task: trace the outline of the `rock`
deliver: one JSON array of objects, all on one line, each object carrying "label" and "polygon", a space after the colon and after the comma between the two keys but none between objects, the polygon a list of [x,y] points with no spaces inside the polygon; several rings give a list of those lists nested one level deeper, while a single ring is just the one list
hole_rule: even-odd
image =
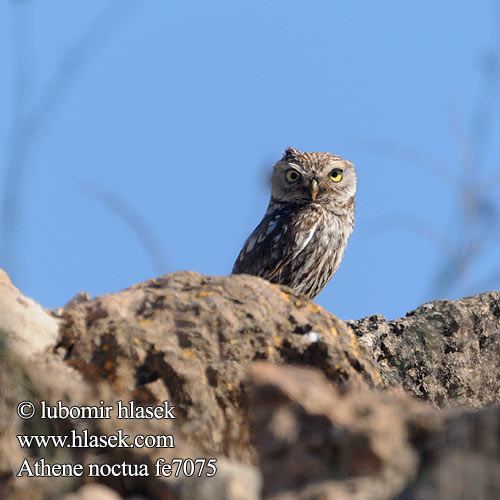
[{"label": "rock", "polygon": [[25,356],[37,357],[57,341],[59,328],[58,321],[33,300],[22,295],[20,291],[12,285],[5,271],[0,269],[0,329],[2,342],[9,342],[11,351]]},{"label": "rock", "polygon": [[[5,272],[0,269],[0,498],[10,498],[14,499],[29,498],[33,500],[44,498],[50,486],[46,479],[38,478],[15,478],[24,458],[29,454],[27,450],[21,448],[16,438],[18,434],[39,434],[51,427],[45,426],[36,418],[24,421],[17,416],[16,409],[20,402],[36,399],[56,385],[61,385],[61,379],[66,381],[64,391],[60,392],[61,397],[69,396],[73,387],[79,378],[78,374],[59,360],[51,359],[50,351],[59,340],[59,321],[30,298],[25,297],[18,289],[13,286]],[[52,488],[52,492],[59,491],[58,487]]]},{"label": "rock", "polygon": [[[369,353],[360,347],[354,335],[336,318],[312,302],[294,295],[287,289],[270,284],[262,279],[243,275],[227,277],[206,277],[193,272],[179,272],[139,284],[116,294],[99,297],[92,301],[77,301],[62,310],[63,319],[61,345],[66,351],[65,361],[84,375],[88,381],[108,380],[119,391],[124,391],[132,398],[140,401],[157,402],[167,399],[174,404],[183,429],[175,429],[176,433],[205,454],[222,454],[246,463],[253,463],[253,453],[248,441],[246,393],[244,383],[248,367],[255,359],[265,359],[277,363],[292,363],[315,366],[321,369],[329,379],[362,387],[373,387],[379,384],[379,375]],[[306,334],[317,333],[318,340],[310,340]]]},{"label": "rock", "polygon": [[361,500],[371,499],[424,500],[430,499],[451,500],[461,499],[492,500],[500,497],[500,405],[475,411],[455,409],[441,412],[402,393],[376,393],[350,389],[339,390],[319,373],[308,368],[284,367],[259,362],[254,365],[250,373],[249,400],[254,442],[263,474],[265,500],[289,500],[338,499]]},{"label": "rock", "polygon": [[66,495],[63,500],[123,500],[123,498],[111,489],[101,484],[87,484],[82,487],[75,493]]},{"label": "rock", "polygon": [[[86,495],[145,500],[259,499],[261,485],[267,500],[450,498],[460,489],[478,492],[474,499],[500,498],[498,465],[499,455],[498,407],[471,410],[499,400],[498,334],[499,292],[491,292],[467,299],[426,304],[404,318],[389,322],[378,316],[345,324],[319,306],[282,288],[252,276],[209,277],[184,271],[141,283],[118,293],[92,299],[83,292],[56,313],[48,313],[13,287],[4,273],[0,275],[0,496],[4,500],[84,499]],[[20,448],[16,435],[89,435],[112,436],[120,430],[125,434],[170,438],[173,447],[135,447]],[[66,463],[117,468],[118,474],[102,474],[98,477],[16,477],[24,457],[33,463],[42,457],[49,463]],[[218,471],[214,478],[156,475],[155,463],[176,459],[216,459]],[[51,407],[59,402],[69,407],[113,405],[110,418],[40,419],[41,400]],[[139,408],[169,404],[175,418],[117,418],[117,401]],[[19,401],[34,401],[38,414],[24,421],[15,414]],[[130,476],[122,471],[145,466],[148,476]],[[461,403],[472,409],[441,410]]]},{"label": "rock", "polygon": [[179,500],[207,500],[211,499],[224,500],[259,500],[261,497],[261,476],[259,470],[255,467],[222,459],[217,461],[217,471],[216,475],[210,478],[194,478],[184,481],[179,496]]},{"label": "rock", "polygon": [[474,411],[452,411],[448,413],[446,424],[442,432],[430,439],[421,455],[420,467],[415,479],[397,498],[397,500],[426,500],[430,498],[438,498],[442,500],[468,499],[481,500],[490,500],[500,498],[500,407],[496,406]]},{"label": "rock", "polygon": [[[292,362],[320,366],[331,380],[360,387],[372,387],[380,383],[375,364],[359,346],[354,335],[336,318],[313,303],[290,294],[287,290],[253,277],[208,278],[194,273],[177,273],[140,284],[118,293],[91,300],[83,293],[59,310],[60,335],[50,343],[44,335],[43,351],[33,349],[40,343],[20,321],[13,330],[13,339],[26,339],[27,347],[14,356],[13,343],[7,345],[3,358],[11,361],[2,372],[3,388],[13,388],[4,392],[14,396],[0,400],[0,410],[5,416],[4,422],[14,422],[0,429],[0,498],[42,498],[82,486],[83,479],[15,478],[26,452],[20,449],[15,435],[62,435],[85,430],[92,435],[111,435],[120,429],[127,435],[169,435],[175,438],[174,449],[142,448],[111,449],[87,448],[73,449],[70,461],[74,463],[145,464],[151,472],[157,459],[215,457],[225,463],[217,480],[199,487],[199,492],[215,490],[239,499],[243,491],[249,499],[259,488],[259,473],[252,474],[255,455],[248,438],[248,416],[245,382],[247,369],[255,359],[268,359],[278,363]],[[109,419],[76,420],[66,419],[43,421],[38,418],[22,421],[15,415],[15,406],[21,400],[45,401],[48,406],[61,401],[67,406],[95,406],[133,401],[138,405],[157,405],[166,400],[175,407],[176,420],[117,419],[114,412]],[[156,499],[176,499],[190,481],[185,478],[141,477],[127,478],[110,475],[99,480],[123,496],[137,494]],[[56,449],[51,462],[65,463],[69,461],[66,450]],[[234,479],[235,471],[248,470],[246,478]],[[45,450],[36,450],[29,458],[32,464]],[[40,353],[34,361],[32,352]]]},{"label": "rock", "polygon": [[285,367],[261,362],[254,364],[250,373],[249,402],[254,442],[263,474],[264,498],[304,500],[311,498],[388,499],[400,492],[415,473],[418,463],[418,454],[412,442],[431,432],[437,432],[442,425],[440,416],[429,407],[405,395],[378,394],[357,390],[336,388],[320,373],[307,368]]},{"label": "rock", "polygon": [[409,392],[442,408],[458,405],[476,408],[500,401],[500,377],[499,373],[500,339],[500,292],[487,292],[478,295],[457,300],[441,300],[425,304],[401,318],[390,321],[378,315],[346,323],[353,329],[361,344],[371,351],[377,362],[384,384],[402,387]]}]

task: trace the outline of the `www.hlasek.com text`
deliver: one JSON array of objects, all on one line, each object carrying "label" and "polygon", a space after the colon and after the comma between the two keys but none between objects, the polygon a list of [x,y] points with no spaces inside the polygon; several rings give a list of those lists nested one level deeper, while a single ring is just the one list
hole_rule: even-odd
[{"label": "www.hlasek.com text", "polygon": [[124,433],[122,429],[118,429],[115,433],[107,435],[90,434],[87,429],[83,429],[80,433],[73,429],[69,435],[16,435],[21,448],[32,448],[30,447],[44,448],[51,446],[58,448],[166,448],[175,448],[173,435],[145,435],[139,434],[132,437]]}]

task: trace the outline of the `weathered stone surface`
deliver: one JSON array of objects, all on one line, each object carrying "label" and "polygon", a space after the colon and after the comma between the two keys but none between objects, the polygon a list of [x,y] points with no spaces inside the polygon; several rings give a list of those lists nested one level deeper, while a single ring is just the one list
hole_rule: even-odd
[{"label": "weathered stone surface", "polygon": [[403,394],[399,395],[337,389],[318,372],[307,368],[283,367],[260,362],[252,367],[250,378],[250,409],[254,439],[264,480],[264,496],[275,500],[289,497],[295,499],[321,498],[380,499],[391,498],[403,488],[415,473],[418,462],[418,454],[412,442],[431,432],[435,432],[441,427],[441,417],[425,405]]},{"label": "weathered stone surface", "polygon": [[50,484],[50,478],[15,478],[24,458],[32,456],[30,450],[21,448],[16,438],[17,434],[50,434],[53,427],[37,418],[22,420],[16,415],[16,406],[23,401],[37,401],[57,388],[56,392],[61,398],[70,397],[73,387],[82,388],[79,392],[87,396],[85,383],[81,387],[78,373],[52,356],[50,351],[58,340],[59,332],[59,322],[34,301],[22,295],[20,291],[12,285],[4,271],[0,270],[0,498],[13,500],[24,499],[36,500],[47,498],[49,490],[53,495],[67,488],[70,481],[62,479],[58,485]]},{"label": "weathered stone surface", "polygon": [[175,404],[182,428],[176,431],[203,453],[222,454],[248,463],[253,461],[251,449],[248,444],[247,403],[244,382],[249,364],[256,359],[265,359],[277,363],[292,363],[316,366],[335,382],[355,384],[360,387],[372,387],[379,384],[379,376],[370,355],[360,347],[354,335],[336,318],[312,302],[295,296],[287,290],[251,276],[207,277],[191,272],[182,272],[141,283],[114,295],[99,297],[92,301],[72,303],[62,311],[63,320],[61,346],[66,352],[66,362],[93,381],[104,379],[125,390],[137,401],[162,401],[155,392],[158,388],[165,393],[161,396]]},{"label": "weathered stone surface", "polygon": [[377,393],[349,389],[339,390],[319,373],[308,368],[283,367],[259,362],[252,367],[249,388],[253,435],[264,479],[264,497],[268,500],[336,500],[340,499],[359,500],[375,499],[420,500],[434,499],[447,500],[465,499],[490,500],[500,498],[500,406],[488,407],[478,411],[450,410],[442,412],[404,394],[391,392]]},{"label": "weathered stone surface", "polygon": [[211,478],[202,477],[183,482],[179,492],[179,500],[206,500],[210,499],[225,500],[259,500],[261,497],[261,474],[257,467],[247,465],[223,459],[217,461],[217,474]]},{"label": "weathered stone surface", "polygon": [[[92,300],[83,292],[52,316],[13,287],[4,274],[0,280],[0,499],[42,500],[84,498],[90,494],[134,500],[181,500],[223,498],[230,500],[258,500],[262,478],[266,498],[274,500],[455,498],[463,479],[480,478],[474,487],[463,486],[465,492],[478,491],[473,499],[499,498],[498,469],[500,440],[498,409],[436,411],[435,407],[462,404],[474,408],[499,400],[499,293],[491,292],[459,301],[440,301],[425,305],[401,319],[388,322],[379,316],[350,323],[352,330],[317,305],[258,278],[246,276],[211,277],[185,272],[168,275]],[[134,401],[138,405],[158,405],[167,399],[175,408],[175,419],[117,419],[114,411],[109,419],[20,420],[15,411],[20,400],[53,405],[60,400],[67,406],[95,405]],[[90,434],[111,435],[121,428],[126,435],[172,435],[176,448],[126,448],[20,449],[15,435],[62,435],[86,429]],[[147,477],[110,476],[95,478],[15,477],[24,456],[32,462],[41,457],[56,463],[148,464],[151,475]],[[220,468],[215,478],[155,477],[153,464],[159,457],[168,461],[175,458],[216,458]],[[433,404],[411,398],[410,393]],[[99,481],[94,489],[86,481]]]},{"label": "weathered stone surface", "polygon": [[479,500],[491,500],[500,498],[500,405],[475,411],[448,411],[446,424],[442,432],[435,436],[427,442],[416,478],[397,498],[397,500],[426,500],[430,498],[438,498],[442,500],[468,499]]},{"label": "weathered stone surface", "polygon": [[388,322],[381,314],[348,323],[364,346],[373,353],[385,383],[392,386],[401,386],[409,392],[442,408],[457,405],[479,408],[488,404],[500,402],[500,292],[488,292],[453,301],[441,300],[425,304],[401,318]]},{"label": "weathered stone surface", "polygon": [[3,340],[10,343],[10,349],[23,355],[37,357],[56,342],[58,335],[59,322],[33,300],[24,296],[17,288],[13,286],[4,270],[0,270],[0,330]]},{"label": "weathered stone surface", "polygon": [[[50,458],[53,462],[128,464],[147,464],[151,470],[156,459],[228,457],[248,463],[255,462],[254,450],[249,446],[246,390],[244,383],[248,366],[256,359],[268,359],[278,363],[292,362],[320,366],[331,380],[360,387],[377,386],[380,378],[369,355],[360,348],[355,337],[339,320],[316,305],[257,278],[245,277],[211,278],[192,273],[178,273],[137,285],[119,293],[90,300],[86,294],[80,294],[59,312],[57,321],[44,312],[42,326],[46,319],[61,324],[60,335],[50,342],[44,333],[42,351],[32,325],[18,323],[5,343],[2,358],[9,361],[1,367],[3,393],[0,408],[4,424],[0,432],[0,498],[42,498],[76,489],[85,478],[16,478],[22,459],[28,455],[32,464],[38,456],[46,457],[45,450],[35,450],[34,455],[19,448],[15,434],[65,435],[73,430],[98,435],[110,435],[121,429],[128,435],[171,435],[175,437],[175,449],[91,449],[74,449],[69,461],[66,450],[56,450]],[[176,420],[118,420],[113,412],[110,419],[42,421],[38,418],[22,421],[15,415],[15,406],[22,400],[45,401],[51,406],[60,400],[68,406],[111,404],[133,400],[139,405],[156,405],[167,399],[175,407]],[[108,477],[98,479],[124,496],[138,494],[155,499],[176,499],[185,491],[190,480],[179,478]],[[231,479],[231,472],[238,464],[224,466],[218,479],[197,488],[200,493],[215,488],[235,500],[243,483]],[[254,488],[244,488],[248,498],[260,488],[256,478]],[[28,343],[26,349],[19,349],[16,335]]]},{"label": "weathered stone surface", "polygon": [[87,484],[74,493],[66,495],[63,500],[122,500],[124,499],[113,490],[103,485],[99,484]]}]

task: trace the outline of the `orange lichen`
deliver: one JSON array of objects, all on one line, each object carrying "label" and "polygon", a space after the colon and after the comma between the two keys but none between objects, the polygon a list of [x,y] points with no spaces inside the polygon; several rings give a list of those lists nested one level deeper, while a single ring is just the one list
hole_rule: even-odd
[{"label": "orange lichen", "polygon": [[351,343],[357,348],[359,348],[360,345],[355,335],[352,330],[349,331],[351,339]]},{"label": "orange lichen", "polygon": [[155,324],[154,320],[150,319],[141,319],[143,320],[139,320],[138,323],[139,326],[150,326]]},{"label": "orange lichen", "polygon": [[359,356],[359,348],[360,346],[358,341],[355,335],[352,330],[352,329],[347,330],[350,334],[350,341],[352,353],[356,358]]},{"label": "orange lichen", "polygon": [[311,312],[317,312],[321,311],[322,308],[316,304],[309,304],[307,307],[307,309]]},{"label": "orange lichen", "polygon": [[195,359],[196,357],[195,353],[193,351],[189,350],[185,350],[183,353],[184,360],[185,359]]}]

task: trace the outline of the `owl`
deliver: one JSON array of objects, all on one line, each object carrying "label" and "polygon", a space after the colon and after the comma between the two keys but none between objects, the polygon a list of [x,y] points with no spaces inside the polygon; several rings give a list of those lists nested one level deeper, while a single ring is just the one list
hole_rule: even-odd
[{"label": "owl", "polygon": [[353,163],[330,153],[304,152],[289,147],[274,166],[271,181],[271,198],[266,212],[262,220],[246,241],[233,267],[233,274],[248,274],[262,277],[273,283],[286,285],[299,294],[312,298],[317,296],[337,270],[343,257],[346,245],[354,226],[356,175]]}]

